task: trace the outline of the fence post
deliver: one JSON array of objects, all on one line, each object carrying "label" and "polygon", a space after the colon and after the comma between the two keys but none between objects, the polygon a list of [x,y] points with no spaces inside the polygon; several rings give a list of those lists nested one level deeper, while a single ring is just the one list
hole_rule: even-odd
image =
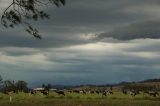
[{"label": "fence post", "polygon": [[12,102],[12,96],[10,94],[10,97],[9,101]]}]

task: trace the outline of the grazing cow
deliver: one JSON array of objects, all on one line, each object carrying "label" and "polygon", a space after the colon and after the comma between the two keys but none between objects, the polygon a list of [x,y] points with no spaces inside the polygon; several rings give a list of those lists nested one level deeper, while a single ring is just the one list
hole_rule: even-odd
[{"label": "grazing cow", "polygon": [[100,91],[96,90],[98,91],[95,91],[95,93],[100,94]]},{"label": "grazing cow", "polygon": [[36,91],[32,90],[31,90],[29,94],[34,95],[36,94]]},{"label": "grazing cow", "polygon": [[145,94],[149,95],[149,91],[143,91],[143,95],[145,95]]},{"label": "grazing cow", "polygon": [[86,91],[84,90],[80,90],[79,93],[86,94]]},{"label": "grazing cow", "polygon": [[73,93],[73,91],[72,90],[68,90],[69,93]]},{"label": "grazing cow", "polygon": [[96,92],[92,90],[92,91],[89,92],[92,94],[94,94]]},{"label": "grazing cow", "polygon": [[102,92],[102,97],[105,96],[107,96],[107,92],[105,91]]},{"label": "grazing cow", "polygon": [[148,94],[151,96],[156,97],[156,94],[152,92]]},{"label": "grazing cow", "polygon": [[111,91],[107,91],[108,94],[112,94],[113,96],[113,92]]},{"label": "grazing cow", "polygon": [[64,91],[55,91],[58,95],[62,95],[65,96],[65,95]]},{"label": "grazing cow", "polygon": [[155,94],[159,96],[159,94],[156,90],[155,93]]},{"label": "grazing cow", "polygon": [[131,92],[130,90],[130,95],[132,96],[136,96],[137,95],[136,91],[132,90]]},{"label": "grazing cow", "polygon": [[159,93],[157,92],[149,92],[148,94],[153,97],[159,96]]},{"label": "grazing cow", "polygon": [[122,90],[122,93],[126,95],[127,95],[127,91],[126,90]]},{"label": "grazing cow", "polygon": [[83,94],[87,94],[88,93],[84,90],[83,89]]},{"label": "grazing cow", "polygon": [[150,96],[155,97],[159,96],[159,93],[156,91],[153,92],[153,91],[148,92],[150,91],[145,91],[142,93],[147,94]]},{"label": "grazing cow", "polygon": [[149,92],[147,91],[143,91],[144,94],[149,94]]},{"label": "grazing cow", "polygon": [[42,94],[47,96],[48,94],[49,96],[49,92],[47,91],[41,91]]},{"label": "grazing cow", "polygon": [[73,93],[80,93],[80,91],[78,90],[73,90]]}]

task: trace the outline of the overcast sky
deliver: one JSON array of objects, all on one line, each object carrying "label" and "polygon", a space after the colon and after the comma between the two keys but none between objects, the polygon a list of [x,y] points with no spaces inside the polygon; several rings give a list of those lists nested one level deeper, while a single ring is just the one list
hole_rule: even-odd
[{"label": "overcast sky", "polygon": [[[23,28],[17,27],[13,29],[6,29],[0,25],[0,73],[4,79],[17,80],[26,80],[31,86],[46,83],[71,85],[80,84],[102,84],[115,83],[123,81],[137,81],[152,78],[160,78],[160,12],[160,0],[66,0],[68,4],[64,7],[58,8],[47,8],[43,8],[51,14],[51,19],[49,20],[40,21],[33,23],[40,31],[43,38],[42,40],[38,40],[25,32]],[[0,14],[9,5],[8,0],[0,0]]]}]

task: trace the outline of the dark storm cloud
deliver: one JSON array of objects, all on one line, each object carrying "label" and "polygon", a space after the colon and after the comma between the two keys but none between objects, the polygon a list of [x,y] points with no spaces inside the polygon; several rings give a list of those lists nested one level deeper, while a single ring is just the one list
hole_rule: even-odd
[{"label": "dark storm cloud", "polygon": [[3,47],[5,48],[0,48],[2,54],[9,56],[17,56],[30,55],[36,54],[42,52],[42,51],[38,49],[28,48],[22,48],[18,47],[20,48],[12,47]]},{"label": "dark storm cloud", "polygon": [[[42,34],[42,40],[35,39],[32,35],[25,34],[25,32],[21,32],[24,30],[22,29],[23,30],[18,32],[20,33],[16,34],[18,30],[11,30],[9,31],[5,30],[1,33],[0,46],[1,47],[22,47],[39,48],[50,48],[55,47],[53,48],[68,46],[82,44],[93,42],[91,40],[87,40],[83,38],[80,37],[85,35],[74,32],[69,31],[65,32],[65,31],[61,29],[62,32],[61,33],[58,31],[54,31],[54,34],[51,30],[46,33],[46,32]],[[12,40],[9,40],[10,39]]]},{"label": "dark storm cloud", "polygon": [[[92,42],[91,41],[78,38],[83,34],[104,32],[107,28],[107,30],[114,30],[115,27],[119,26],[123,26],[127,24],[131,24],[136,21],[140,21],[149,19],[152,17],[145,17],[149,15],[147,14],[153,14],[148,11],[143,14],[135,10],[135,14],[134,12],[135,7],[135,6],[147,8],[151,8],[148,5],[150,4],[158,6],[158,1],[156,0],[151,1],[147,0],[138,1],[136,0],[118,0],[114,1],[110,0],[99,0],[101,1],[93,0],[92,1],[88,0],[80,1],[68,0],[66,5],[65,7],[57,8],[48,8],[50,9],[45,8],[51,15],[51,20],[40,21],[36,22],[31,22],[35,25],[33,26],[38,26],[38,27],[43,38],[42,41],[36,40],[25,32],[24,32],[23,28],[15,28],[15,30],[8,30],[10,29],[5,30],[4,28],[0,30],[2,30],[0,44],[1,48],[3,46],[28,47],[33,47],[31,48],[38,47],[44,48],[53,47],[58,47],[74,45],[88,43]],[[131,10],[133,6],[133,13],[127,10],[131,8]],[[7,40],[9,39],[7,38],[11,39],[13,40]]]},{"label": "dark storm cloud", "polygon": [[149,21],[145,22],[147,21],[140,23],[136,23],[129,25],[125,27],[121,27],[113,29],[113,31],[109,32],[102,33],[98,35],[98,38],[102,39],[107,37],[116,39],[121,40],[126,40],[141,39],[151,38],[152,39],[159,39],[160,37],[160,22]]},{"label": "dark storm cloud", "polygon": [[[96,67],[100,65],[100,64],[104,65],[113,66],[120,66],[122,65],[139,67],[140,66],[146,66],[144,67],[153,66],[158,66],[160,63],[160,58],[157,52],[137,52],[129,51],[126,49],[122,49],[125,51],[121,52],[120,52],[121,50],[116,51],[119,52],[117,54],[115,50],[110,53],[108,53],[106,49],[106,51],[100,51],[105,53],[100,54],[95,52],[95,53],[91,55],[89,51],[82,51],[72,52],[68,54],[65,50],[65,52],[63,51],[66,55],[60,54],[48,55],[48,61],[56,62],[61,63],[68,63],[72,65],[75,64],[76,66],[80,64],[81,65],[86,65],[87,67],[87,68],[83,66],[82,68],[85,70],[85,69],[89,69],[89,67]],[[97,70],[100,68],[96,68]],[[105,50],[105,47],[104,48]],[[91,65],[88,65],[89,64]]]}]

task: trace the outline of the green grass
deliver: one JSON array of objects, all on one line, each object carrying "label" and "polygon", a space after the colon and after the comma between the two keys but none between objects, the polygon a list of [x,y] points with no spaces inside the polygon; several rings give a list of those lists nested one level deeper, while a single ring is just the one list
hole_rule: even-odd
[{"label": "green grass", "polygon": [[13,100],[10,104],[9,100],[9,96],[8,95],[0,94],[0,106],[160,106],[160,97],[155,98],[145,95],[141,94],[135,97],[133,97],[129,95],[125,95],[120,92],[115,92],[114,95],[109,95],[106,97],[102,97],[101,95],[93,94],[86,94],[88,95],[83,94],[67,93],[65,97],[64,96],[60,96],[55,93],[51,93],[47,96],[45,96],[39,93],[35,95],[23,94],[25,93],[13,94],[12,96]]}]

